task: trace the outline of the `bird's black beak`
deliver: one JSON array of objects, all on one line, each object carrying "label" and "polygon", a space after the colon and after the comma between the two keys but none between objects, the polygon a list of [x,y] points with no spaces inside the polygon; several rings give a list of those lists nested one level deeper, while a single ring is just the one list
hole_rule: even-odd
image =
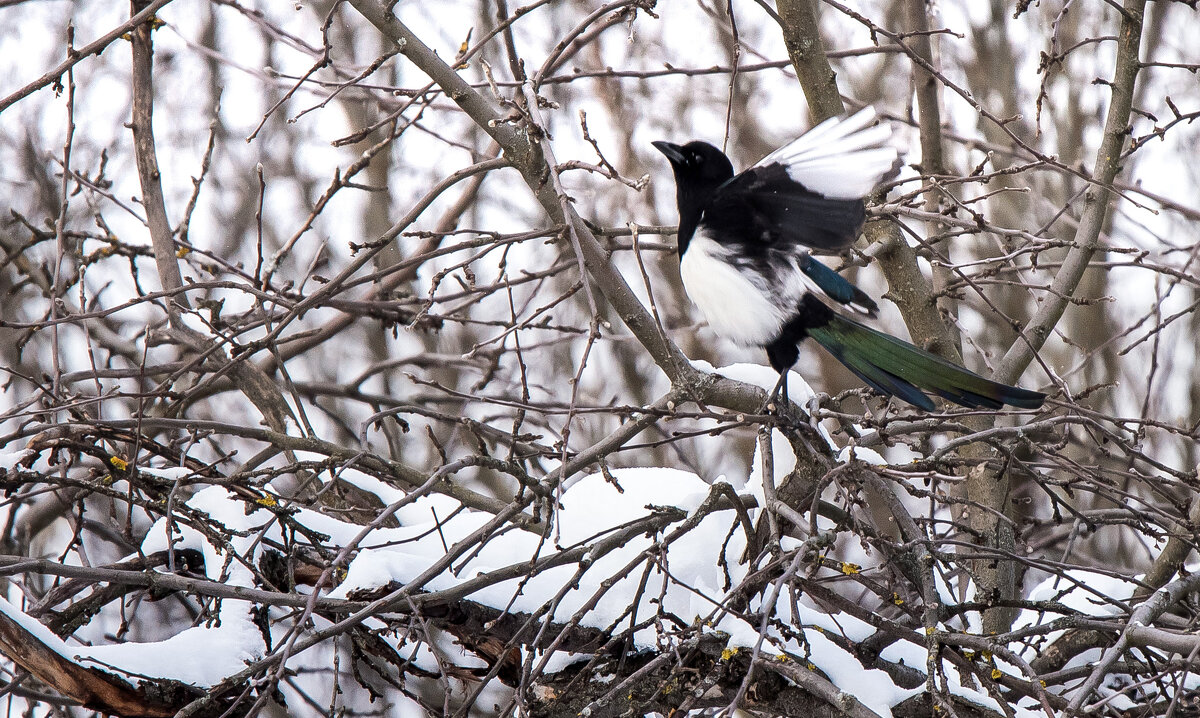
[{"label": "bird's black beak", "polygon": [[682,149],[679,145],[674,144],[664,141],[655,141],[651,144],[668,158],[672,165],[680,165],[684,163],[685,158]]}]

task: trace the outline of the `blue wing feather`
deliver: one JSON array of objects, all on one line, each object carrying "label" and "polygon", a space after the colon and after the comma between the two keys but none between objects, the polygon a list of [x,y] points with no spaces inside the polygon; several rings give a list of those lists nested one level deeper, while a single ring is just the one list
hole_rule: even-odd
[{"label": "blue wing feather", "polygon": [[877,304],[860,289],[839,274],[809,255],[805,254],[800,257],[798,263],[799,269],[825,294],[831,299],[841,304],[854,306],[870,316],[875,316],[878,310]]}]

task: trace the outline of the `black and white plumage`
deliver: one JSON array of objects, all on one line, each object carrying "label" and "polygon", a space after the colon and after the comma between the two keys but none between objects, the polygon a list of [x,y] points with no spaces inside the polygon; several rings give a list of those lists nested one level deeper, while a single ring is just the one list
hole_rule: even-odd
[{"label": "black and white plumage", "polygon": [[772,366],[784,376],[798,358],[798,343],[810,335],[874,389],[930,410],[933,406],[923,389],[965,406],[998,408],[1005,403],[1025,407],[1039,407],[1045,395],[992,382],[902,341],[869,328],[843,314],[874,317],[878,306],[862,291],[811,256],[810,251],[837,252],[855,242],[866,216],[862,198],[899,168],[899,152],[890,144],[891,126],[878,123],[870,107],[854,115],[829,119],[736,176],[728,158],[717,148],[699,140],[680,145],[659,141],[652,144],[669,159],[675,176],[679,217],[678,242],[681,274],[686,292],[717,334],[744,345],[765,347]]}]

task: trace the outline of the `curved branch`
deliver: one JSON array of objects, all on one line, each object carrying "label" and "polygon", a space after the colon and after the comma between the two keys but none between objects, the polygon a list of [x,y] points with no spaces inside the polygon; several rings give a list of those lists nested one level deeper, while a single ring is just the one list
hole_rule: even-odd
[{"label": "curved branch", "polygon": [[138,11],[128,20],[81,49],[69,50],[67,59],[54,68],[10,95],[0,100],[0,112],[42,88],[59,82],[64,74],[81,61],[93,55],[99,55],[112,43],[126,34],[151,20],[157,11],[168,4],[171,0],[154,0]]},{"label": "curved branch", "polygon": [[[179,323],[178,313],[174,305],[191,306],[183,289],[182,277],[177,259],[175,245],[167,215],[153,131],[153,23],[142,23],[131,33],[132,63],[131,68],[132,114],[130,127],[134,137],[134,150],[153,251],[162,287],[167,291],[179,291],[168,302],[172,326]],[[132,0],[132,10],[136,15],[146,9],[142,0]]]},{"label": "curved branch", "polygon": [[[1145,629],[1165,611],[1191,593],[1200,589],[1200,574],[1193,574],[1188,577],[1164,586],[1135,610],[1130,617],[1122,634],[1117,643],[1106,650],[1083,685],[1072,699],[1065,713],[1069,716],[1078,714],[1084,702],[1099,685],[1114,664],[1126,650],[1132,646],[1146,643]],[[1192,650],[1196,643],[1192,641],[1186,641],[1186,650]],[[1175,645],[1171,650],[1184,647]],[[1131,3],[1126,2],[1127,9]],[[1130,16],[1126,15],[1127,22]]]},{"label": "curved branch", "polygon": [[1105,122],[1103,139],[1097,152],[1092,173],[1093,182],[1084,193],[1084,209],[1072,246],[1033,318],[1023,327],[1021,335],[1025,339],[1016,341],[999,363],[994,373],[994,380],[1007,383],[1015,382],[1028,366],[1047,339],[1069,305],[1094,253],[1100,248],[1100,236],[1115,195],[1111,186],[1122,166],[1123,149],[1127,140],[1137,75],[1140,68],[1139,56],[1146,0],[1126,0],[1122,14],[1113,78],[1110,84],[1112,95]]}]

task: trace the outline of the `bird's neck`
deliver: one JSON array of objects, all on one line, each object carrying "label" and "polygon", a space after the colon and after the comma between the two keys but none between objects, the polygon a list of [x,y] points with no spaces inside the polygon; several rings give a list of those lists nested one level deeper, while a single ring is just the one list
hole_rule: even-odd
[{"label": "bird's neck", "polygon": [[678,253],[681,259],[686,251],[698,225],[701,213],[698,209],[690,214],[685,214],[681,207],[677,239],[677,245]]}]

